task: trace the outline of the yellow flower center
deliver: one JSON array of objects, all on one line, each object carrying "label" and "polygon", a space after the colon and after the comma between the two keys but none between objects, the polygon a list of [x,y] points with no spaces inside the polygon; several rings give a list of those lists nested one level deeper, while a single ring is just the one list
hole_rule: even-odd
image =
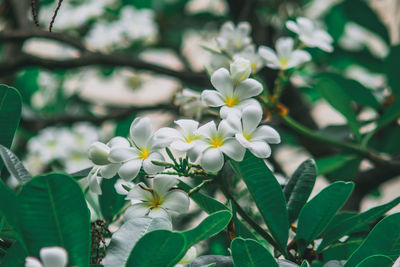
[{"label": "yellow flower center", "polygon": [[146,148],[142,148],[139,154],[139,158],[142,159],[147,159],[149,156],[149,152],[150,150],[147,146]]},{"label": "yellow flower center", "polygon": [[281,59],[280,61],[282,68],[285,68],[288,64],[288,60],[286,59]]},{"label": "yellow flower center", "polygon": [[225,102],[228,107],[232,107],[240,103],[239,102],[239,101],[237,97],[235,96],[231,96],[233,97],[227,97],[225,100]]},{"label": "yellow flower center", "polygon": [[190,134],[185,137],[185,142],[188,143],[189,143],[195,140],[199,139],[200,138],[196,135],[190,135]]},{"label": "yellow flower center", "polygon": [[248,141],[251,141],[252,137],[251,134],[246,134],[248,133],[244,132],[243,133],[244,138]]},{"label": "yellow flower center", "polygon": [[219,136],[216,136],[212,138],[211,139],[210,145],[214,148],[217,148],[223,145],[224,143],[223,139],[222,137],[218,135]]}]

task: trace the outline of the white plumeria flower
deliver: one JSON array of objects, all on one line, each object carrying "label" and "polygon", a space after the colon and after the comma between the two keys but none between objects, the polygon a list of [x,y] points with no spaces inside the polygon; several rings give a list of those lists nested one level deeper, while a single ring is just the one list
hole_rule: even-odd
[{"label": "white plumeria flower", "polygon": [[157,138],[157,132],[152,136],[152,124],[150,118],[136,118],[132,123],[130,127],[130,137],[134,144],[134,147],[120,147],[112,148],[108,159],[112,162],[122,164],[118,172],[121,178],[128,181],[134,179],[138,174],[142,166],[144,170],[147,174],[155,174],[163,170],[163,168],[152,163],[153,160],[160,161],[164,161],[164,157],[158,151],[164,148],[172,142],[172,138]]},{"label": "white plumeria flower", "polygon": [[241,22],[236,26],[231,22],[227,22],[222,25],[218,38],[217,36],[217,41],[220,49],[225,51],[231,54],[233,54],[240,51],[247,46],[251,44],[252,41],[249,35],[251,31],[251,25],[247,22]]},{"label": "white plumeria flower", "polygon": [[262,84],[253,79],[247,79],[243,80],[236,85],[234,85],[230,74],[228,70],[224,68],[220,68],[211,75],[211,82],[216,89],[217,90],[204,90],[202,93],[202,100],[212,107],[222,107],[220,111],[221,117],[225,118],[230,113],[239,113],[246,105],[259,105],[258,101],[252,98],[253,97],[259,95],[263,90]]},{"label": "white plumeria flower", "polygon": [[245,153],[245,148],[238,143],[233,136],[234,136],[235,132],[233,128],[228,125],[227,121],[224,120],[219,123],[218,130],[213,120],[204,125],[200,127],[197,132],[202,136],[197,145],[199,150],[203,151],[201,157],[200,164],[205,171],[209,172],[216,172],[222,169],[224,162],[224,154],[236,161],[242,161]]},{"label": "white plumeria flower", "polygon": [[234,55],[234,59],[241,57],[250,61],[251,71],[252,73],[256,73],[263,67],[265,63],[262,57],[256,52],[255,47],[254,45],[249,45],[251,46],[248,46],[240,52]]},{"label": "white plumeria flower", "polygon": [[90,172],[88,176],[89,187],[91,191],[97,194],[101,194],[102,193],[100,185],[101,179],[104,178],[109,179],[115,176],[121,166],[121,163],[114,163],[108,160],[110,153],[111,149],[116,148],[129,148],[130,144],[128,140],[122,137],[114,137],[106,144],[100,142],[96,142],[91,145],[88,151],[88,157],[95,165]]},{"label": "white plumeria flower", "polygon": [[276,130],[269,126],[266,125],[258,126],[262,119],[262,111],[259,107],[255,106],[249,106],[244,108],[242,113],[241,118],[235,115],[229,116],[227,120],[230,125],[236,132],[235,137],[238,142],[245,148],[249,149],[249,151],[257,157],[262,158],[268,158],[271,154],[271,149],[269,144],[276,144],[280,143],[280,136]]},{"label": "white plumeria flower", "polygon": [[179,131],[173,128],[166,127],[162,128],[158,131],[157,138],[172,138],[173,141],[170,145],[170,147],[177,151],[182,152],[186,152],[192,162],[196,161],[198,157],[200,152],[197,148],[196,144],[198,144],[200,137],[197,133],[199,122],[194,120],[184,119],[174,121],[180,127],[181,131]]},{"label": "white plumeria flower", "polygon": [[130,190],[126,198],[126,199],[131,201],[133,205],[127,209],[124,217],[127,221],[132,218],[145,216],[156,217],[161,217],[170,219],[170,215],[169,213],[174,211],[181,213],[189,209],[189,198],[186,192],[176,187],[179,182],[179,180],[172,176],[160,174],[153,179],[153,187],[149,188],[143,183],[138,184]]},{"label": "white plumeria flower", "polygon": [[199,120],[202,116],[202,114],[206,111],[207,107],[207,105],[201,98],[201,96],[199,92],[194,91],[190,89],[185,88],[175,96],[174,103],[176,105],[180,106],[183,115]]},{"label": "white plumeria flower", "polygon": [[27,257],[25,260],[25,267],[67,267],[68,257],[67,251],[64,248],[60,247],[45,247],[40,249],[40,260],[34,257]]},{"label": "white plumeria flower", "polygon": [[189,248],[184,256],[178,263],[175,267],[182,267],[189,266],[190,263],[195,259],[196,259],[197,255],[197,251],[195,247],[193,246]]},{"label": "white plumeria flower", "polygon": [[230,74],[232,81],[233,84],[235,85],[244,80],[248,79],[250,75],[252,70],[250,61],[244,58],[240,57],[236,57],[236,59],[230,65]]},{"label": "white plumeria flower", "polygon": [[259,51],[260,56],[264,58],[267,66],[273,69],[281,69],[283,70],[292,68],[311,60],[311,55],[307,52],[303,50],[298,49],[294,50],[294,40],[289,37],[282,37],[277,40],[275,46],[276,52],[270,48],[265,46],[260,46]]},{"label": "white plumeria flower", "polygon": [[298,34],[299,38],[303,43],[309,47],[316,47],[324,51],[328,52],[332,52],[333,48],[332,44],[333,40],[331,36],[324,30],[317,26],[315,22],[307,18],[301,17],[297,17],[296,22],[292,21],[287,21],[286,26],[289,30],[297,34]]}]

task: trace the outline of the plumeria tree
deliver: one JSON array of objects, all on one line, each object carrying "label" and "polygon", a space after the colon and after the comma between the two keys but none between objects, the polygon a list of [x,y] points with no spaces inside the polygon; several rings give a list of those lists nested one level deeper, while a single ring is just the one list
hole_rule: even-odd
[{"label": "plumeria tree", "polygon": [[[381,185],[399,176],[399,76],[400,48],[373,6],[361,0],[353,0],[331,3],[321,9],[321,1],[153,1],[97,0],[73,1],[3,0],[0,4],[0,102],[0,266],[54,267],[77,266],[316,266],[333,267],[400,266],[400,214],[392,211],[400,202],[398,192],[387,201],[368,208],[360,207],[365,197],[381,194]],[[131,93],[137,98],[144,94],[154,101],[169,85],[174,87],[167,100],[143,104],[141,98],[135,104],[123,101]],[[291,170],[279,153],[290,147],[303,151],[288,159],[300,164]],[[322,125],[320,121],[332,121],[315,108],[322,104],[333,116],[340,117],[342,124]],[[101,86],[109,90],[102,99]],[[116,103],[112,97],[122,95]],[[122,87],[131,91],[117,91]]]}]

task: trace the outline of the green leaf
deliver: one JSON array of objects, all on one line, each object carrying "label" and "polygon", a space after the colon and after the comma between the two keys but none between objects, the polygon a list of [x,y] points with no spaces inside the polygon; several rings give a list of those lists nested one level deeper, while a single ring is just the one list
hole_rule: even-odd
[{"label": "green leaf", "polygon": [[[219,211],[224,210],[228,210],[228,208],[222,203],[211,197],[201,193],[199,191],[191,194],[190,197],[197,205],[207,213],[210,214]],[[181,188],[187,192],[188,192],[193,188],[183,182],[181,180],[177,186]]]},{"label": "green leaf", "polygon": [[318,169],[318,175],[325,175],[332,172],[337,170],[343,167],[348,163],[357,159],[359,158],[355,155],[339,155],[337,156],[333,156],[322,158],[316,160],[316,164]]},{"label": "green leaf", "polygon": [[277,263],[269,251],[256,241],[251,239],[235,238],[231,244],[231,248],[233,261],[235,266],[246,267],[262,267],[269,266],[274,267],[274,266],[278,267]]},{"label": "green leaf", "polygon": [[90,244],[90,220],[89,211],[82,191],[80,186],[73,178],[64,174],[52,173],[50,174],[36,177],[29,181],[22,189],[18,197],[20,205],[18,212],[20,220],[22,235],[26,243],[28,249],[29,255],[39,257],[39,251],[42,247],[55,246],[59,246],[63,247],[69,252],[69,264],[79,266],[89,266]]},{"label": "green leaf", "polygon": [[383,255],[375,255],[368,257],[358,264],[357,263],[356,267],[378,267],[376,266],[383,267],[388,267],[392,266],[393,262],[393,261],[390,257]]},{"label": "green leaf", "polygon": [[286,199],[289,218],[289,223],[293,223],[297,219],[301,209],[306,202],[309,197],[314,186],[317,174],[316,164],[313,159],[308,159],[301,164],[296,170],[293,174],[284,188],[284,192]]},{"label": "green leaf", "polygon": [[[16,89],[0,84],[0,144],[8,148],[11,146],[15,132],[19,124],[21,113],[22,106],[21,101],[21,97],[19,93]],[[0,160],[0,171],[4,165]]]},{"label": "green leaf", "polygon": [[381,254],[389,257],[394,261],[400,254],[400,213],[396,213],[388,216],[378,223],[373,229],[364,241],[360,246],[351,256],[344,266],[347,267],[351,267],[355,266],[360,262],[367,257],[371,255]]},{"label": "green leaf", "polygon": [[359,0],[352,0],[350,1],[345,1],[340,5],[344,12],[347,17],[351,20],[357,23],[375,33],[381,37],[387,44],[390,44],[390,39],[388,31],[386,27],[379,18],[377,14],[373,11],[365,1]]},{"label": "green leaf", "polygon": [[384,112],[377,122],[377,125],[373,132],[375,132],[381,128],[387,125],[393,121],[400,117],[400,92],[398,96],[397,95],[397,100],[388,107]]},{"label": "green leaf", "polygon": [[0,156],[2,159],[6,167],[10,174],[14,176],[19,182],[23,184],[30,180],[32,178],[28,171],[27,171],[22,163],[12,151],[0,144]]},{"label": "green leaf", "polygon": [[5,256],[1,259],[1,262],[0,267],[19,266],[23,266],[26,257],[28,256],[24,248],[19,241],[15,241],[7,251]]},{"label": "green leaf", "polygon": [[183,234],[166,230],[155,230],[145,235],[137,242],[130,255],[127,262],[126,267],[134,267],[167,266],[174,266],[179,260],[178,258],[182,251],[185,247],[185,239]]},{"label": "green leaf", "polygon": [[352,104],[352,100],[347,91],[352,89],[350,88],[344,88],[336,76],[334,77],[328,73],[317,75],[315,87],[325,99],[328,103],[343,115],[346,119],[351,129],[355,135],[358,141],[361,137],[359,130],[360,125],[357,119],[356,113],[353,109]]},{"label": "green leaf", "polygon": [[164,218],[139,217],[141,218],[136,218],[126,221],[112,236],[111,241],[108,247],[106,252],[106,256],[104,260],[104,266],[107,267],[124,266],[127,261],[130,254],[135,245],[142,236],[149,232],[160,229],[172,230],[172,225],[170,221]]},{"label": "green leaf", "polygon": [[214,213],[210,215],[205,219],[195,228],[181,233],[185,236],[186,243],[187,249],[191,246],[220,232],[227,226],[231,219],[232,215],[230,211],[223,210]]},{"label": "green leaf", "polygon": [[398,71],[400,67],[400,45],[396,45],[396,46],[391,47],[390,53],[387,57],[385,61],[385,66],[389,87],[390,85],[393,94],[398,98],[400,98],[400,80],[398,75]]},{"label": "green leaf", "polygon": [[279,183],[262,159],[260,159],[247,152],[243,161],[241,162],[230,161],[237,175],[244,181],[267,225],[272,235],[279,246],[281,253],[286,254],[286,246],[288,238],[289,223],[285,197]]},{"label": "green leaf", "polygon": [[253,239],[257,240],[257,239],[250,229],[241,221],[237,218],[236,209],[236,207],[232,200],[230,202],[232,209],[232,218],[234,225],[234,231],[236,236],[239,237]]},{"label": "green leaf", "polygon": [[380,206],[374,207],[362,213],[348,218],[344,220],[333,225],[328,229],[323,236],[323,240],[317,250],[318,252],[333,242],[359,228],[367,224],[371,221],[380,217],[400,203],[400,196],[390,202]]},{"label": "green leaf", "polygon": [[336,182],[325,188],[311,200],[305,204],[299,215],[296,238],[300,253],[301,254],[303,253],[308,245],[320,235],[334,217],[337,212],[344,204],[350,195],[354,187],[354,184],[349,182]]},{"label": "green leaf", "polygon": [[348,240],[347,239],[345,243],[338,243],[334,244],[322,252],[322,255],[325,262],[332,260],[347,260],[351,255],[360,245],[363,241],[363,239],[359,238],[353,238]]},{"label": "green leaf", "polygon": [[114,185],[119,177],[115,177],[111,179],[103,179],[101,185],[102,194],[98,196],[99,206],[100,204],[100,209],[104,219],[105,219],[109,222],[112,222],[114,216],[122,209],[126,202],[125,196],[117,193],[114,187]]}]

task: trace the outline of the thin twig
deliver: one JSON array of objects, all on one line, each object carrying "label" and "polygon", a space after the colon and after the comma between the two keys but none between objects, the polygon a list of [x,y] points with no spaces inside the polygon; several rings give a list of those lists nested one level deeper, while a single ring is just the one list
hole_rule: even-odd
[{"label": "thin twig", "polygon": [[53,15],[53,16],[50,22],[49,28],[49,32],[51,32],[52,31],[53,25],[55,21],[57,15],[63,1],[64,0],[58,0],[58,3]]}]

